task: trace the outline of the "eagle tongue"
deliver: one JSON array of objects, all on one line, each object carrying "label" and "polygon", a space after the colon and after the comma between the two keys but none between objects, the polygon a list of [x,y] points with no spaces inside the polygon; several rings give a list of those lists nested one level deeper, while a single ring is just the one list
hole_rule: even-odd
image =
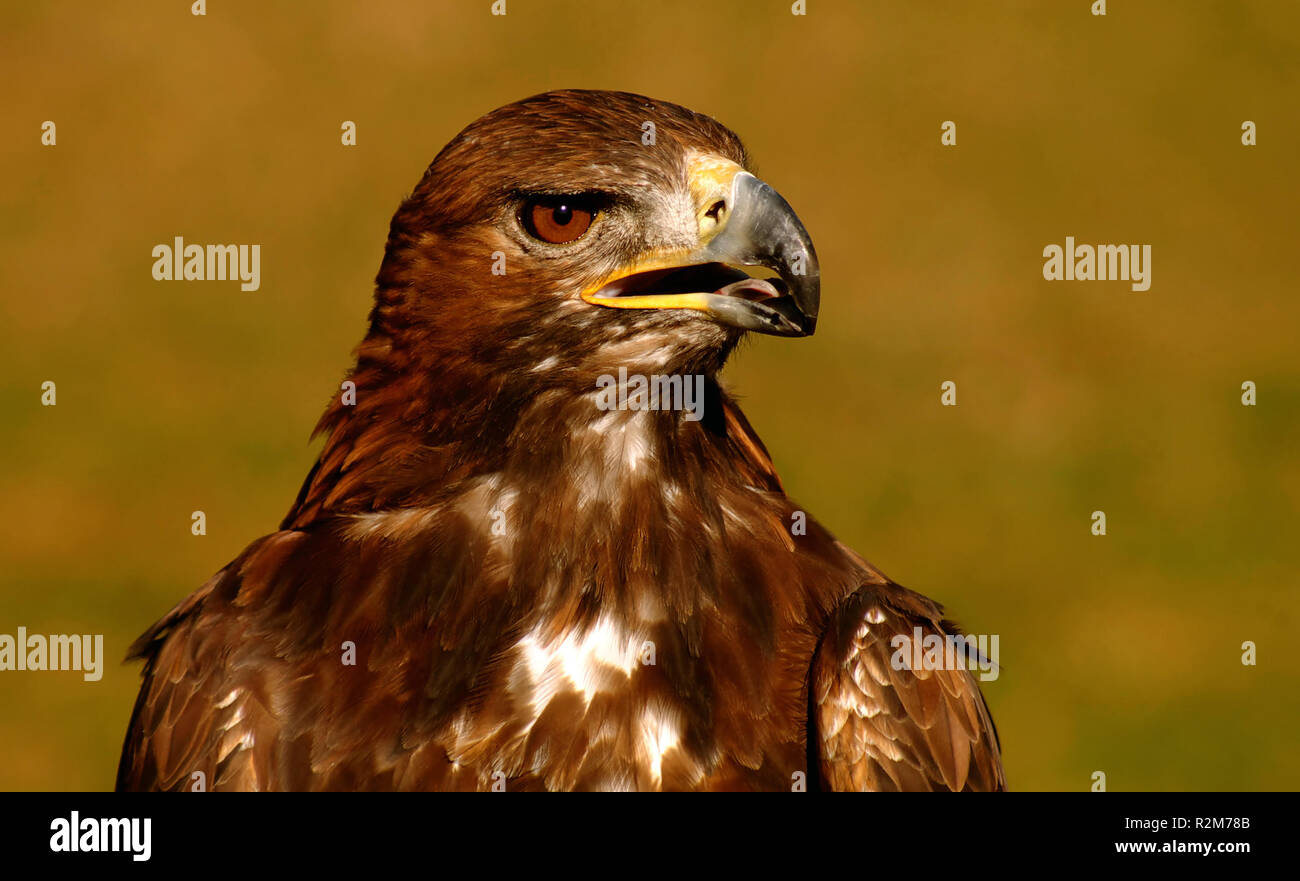
[{"label": "eagle tongue", "polygon": [[778,298],[780,293],[771,281],[764,279],[748,277],[729,284],[714,292],[719,295],[728,296],[755,302]]}]

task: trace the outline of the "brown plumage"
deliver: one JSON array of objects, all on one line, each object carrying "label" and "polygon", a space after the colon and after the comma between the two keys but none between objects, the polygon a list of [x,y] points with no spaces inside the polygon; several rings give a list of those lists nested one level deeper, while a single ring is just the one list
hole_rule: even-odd
[{"label": "brown plumage", "polygon": [[[336,399],[317,426],[326,444],[279,531],[260,539],[145,633],[131,651],[146,664],[117,779],[123,789],[315,789],[790,789],[801,781],[828,789],[996,789],[1005,787],[995,731],[972,675],[962,670],[898,671],[889,665],[891,635],[952,632],[936,604],[889,581],[810,518],[802,531],[765,448],[715,377],[745,330],[803,336],[814,328],[818,278],[812,244],[783,200],[748,174],[740,140],[716,121],[679,107],[624,93],[568,91],[536,96],[480,118],[442,151],[393,218],[367,335],[357,351],[355,404]],[[629,374],[703,376],[704,401],[697,422],[681,409],[603,410],[595,404],[599,380],[623,367]],[[590,216],[592,225],[571,243],[555,244],[530,216],[567,230],[568,218]],[[767,266],[780,277],[755,283],[726,265]]]}]

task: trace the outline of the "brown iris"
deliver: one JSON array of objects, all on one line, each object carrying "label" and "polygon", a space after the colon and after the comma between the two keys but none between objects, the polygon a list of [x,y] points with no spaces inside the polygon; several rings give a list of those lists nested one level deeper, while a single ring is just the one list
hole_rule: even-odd
[{"label": "brown iris", "polygon": [[575,241],[585,233],[594,219],[595,212],[578,204],[573,200],[562,198],[531,201],[524,206],[523,218],[528,232],[543,241],[554,244],[565,244]]}]

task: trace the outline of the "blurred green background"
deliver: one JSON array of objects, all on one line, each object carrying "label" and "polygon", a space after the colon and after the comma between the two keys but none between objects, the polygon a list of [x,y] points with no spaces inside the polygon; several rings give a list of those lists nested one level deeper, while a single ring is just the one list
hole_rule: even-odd
[{"label": "blurred green background", "polygon": [[[1096,18],[1085,1],[1026,3],[808,1],[807,17],[791,16],[789,2],[509,2],[506,17],[492,17],[489,2],[210,2],[204,18],[173,2],[4,4],[0,9],[0,262],[5,274],[0,330],[0,632],[104,633],[107,664],[96,684],[75,673],[0,673],[0,789],[110,788],[140,669],[118,663],[136,635],[284,515],[314,457],[307,438],[361,336],[390,215],[441,146],[482,112],[551,87],[618,88],[684,104],[729,124],[813,232],[823,267],[822,319],[811,341],[754,340],[726,370],[796,499],[895,579],[939,599],[971,632],[1000,634],[1002,677],[987,686],[1013,788],[1086,790],[1099,769],[1112,789],[1300,789],[1300,664],[1294,646],[1300,494],[1297,250],[1300,5],[1277,2],[1117,2]],[[153,282],[151,248],[180,234],[192,242],[261,243],[263,284]],[[1152,244],[1153,284],[1044,282],[1041,249],[1070,235],[1080,242]],[[357,121],[358,147],[340,146],[341,121]],[[958,407],[939,406],[942,381],[958,383]],[[58,406],[39,406],[44,380],[58,382]],[[1240,405],[1242,381],[1258,383],[1258,407]],[[957,122],[957,147],[940,147],[942,121]],[[58,146],[40,146],[42,121],[57,122]],[[189,534],[194,509],[207,511],[207,537]],[[1108,536],[1090,535],[1093,510],[1107,511]],[[1258,643],[1259,666],[1241,665],[1242,641]],[[1258,123],[1258,147],[1239,143],[1245,119]]]}]

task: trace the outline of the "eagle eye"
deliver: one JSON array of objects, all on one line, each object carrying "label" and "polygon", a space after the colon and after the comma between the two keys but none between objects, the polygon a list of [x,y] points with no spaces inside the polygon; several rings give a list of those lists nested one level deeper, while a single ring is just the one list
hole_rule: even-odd
[{"label": "eagle eye", "polygon": [[551,244],[566,244],[576,241],[587,231],[597,214],[596,207],[582,196],[547,196],[531,198],[524,204],[521,219],[525,230],[533,237]]}]

